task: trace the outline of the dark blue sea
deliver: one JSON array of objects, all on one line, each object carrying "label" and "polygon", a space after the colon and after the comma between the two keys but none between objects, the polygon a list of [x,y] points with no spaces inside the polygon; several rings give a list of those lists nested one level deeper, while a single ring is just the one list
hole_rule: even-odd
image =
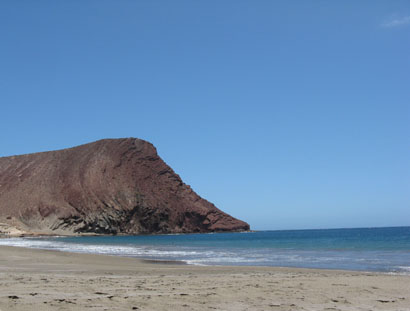
[{"label": "dark blue sea", "polygon": [[410,274],[410,227],[393,227],[389,228],[332,229],[320,230],[303,230],[265,231],[241,233],[196,234],[136,236],[104,236],[0,239],[0,245],[8,245],[84,253],[105,254],[159,260],[173,260],[182,261],[194,265],[242,265],[296,267],[372,271],[406,274]]}]

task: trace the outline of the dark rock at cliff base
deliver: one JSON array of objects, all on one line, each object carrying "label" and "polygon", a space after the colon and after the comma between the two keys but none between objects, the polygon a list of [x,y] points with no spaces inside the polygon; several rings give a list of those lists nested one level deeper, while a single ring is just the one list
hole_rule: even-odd
[{"label": "dark rock at cliff base", "polygon": [[209,232],[228,231],[240,231],[249,230],[249,225],[222,212],[211,203],[200,197],[159,157],[153,145],[140,139],[128,138],[126,139],[106,139],[68,149],[24,155],[0,158],[0,222],[9,224],[26,232],[35,233],[71,234],[80,233],[116,234]]}]

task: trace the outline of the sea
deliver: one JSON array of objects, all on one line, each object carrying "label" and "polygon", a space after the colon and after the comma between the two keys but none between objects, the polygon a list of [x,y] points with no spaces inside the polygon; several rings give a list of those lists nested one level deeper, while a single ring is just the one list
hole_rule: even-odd
[{"label": "sea", "polygon": [[260,231],[253,232],[233,233],[158,235],[118,236],[43,237],[29,238],[16,238],[0,239],[0,245],[5,245],[81,253],[101,254],[167,261],[180,261],[190,265],[229,265],[252,266],[271,266],[329,269],[386,272],[385,273],[410,275],[410,227],[391,227],[384,228],[332,229],[308,230]]}]

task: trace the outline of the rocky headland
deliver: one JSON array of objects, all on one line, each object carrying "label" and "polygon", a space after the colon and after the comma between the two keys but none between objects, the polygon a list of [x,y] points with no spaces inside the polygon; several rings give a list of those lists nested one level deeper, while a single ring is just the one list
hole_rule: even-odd
[{"label": "rocky headland", "polygon": [[14,235],[23,234],[145,234],[243,231],[249,230],[249,225],[221,211],[212,204],[199,196],[159,157],[155,148],[151,143],[134,138],[106,139],[72,148],[61,150],[0,158],[0,235],[11,231]]}]

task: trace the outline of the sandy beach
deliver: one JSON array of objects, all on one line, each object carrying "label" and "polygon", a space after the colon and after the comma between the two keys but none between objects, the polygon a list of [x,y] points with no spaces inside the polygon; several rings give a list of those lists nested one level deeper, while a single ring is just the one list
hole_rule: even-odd
[{"label": "sandy beach", "polygon": [[410,277],[406,276],[344,271],[260,267],[209,267],[192,266],[175,263],[158,263],[134,259],[99,255],[79,254],[0,246],[0,310],[196,310],[397,310],[410,310]]}]

